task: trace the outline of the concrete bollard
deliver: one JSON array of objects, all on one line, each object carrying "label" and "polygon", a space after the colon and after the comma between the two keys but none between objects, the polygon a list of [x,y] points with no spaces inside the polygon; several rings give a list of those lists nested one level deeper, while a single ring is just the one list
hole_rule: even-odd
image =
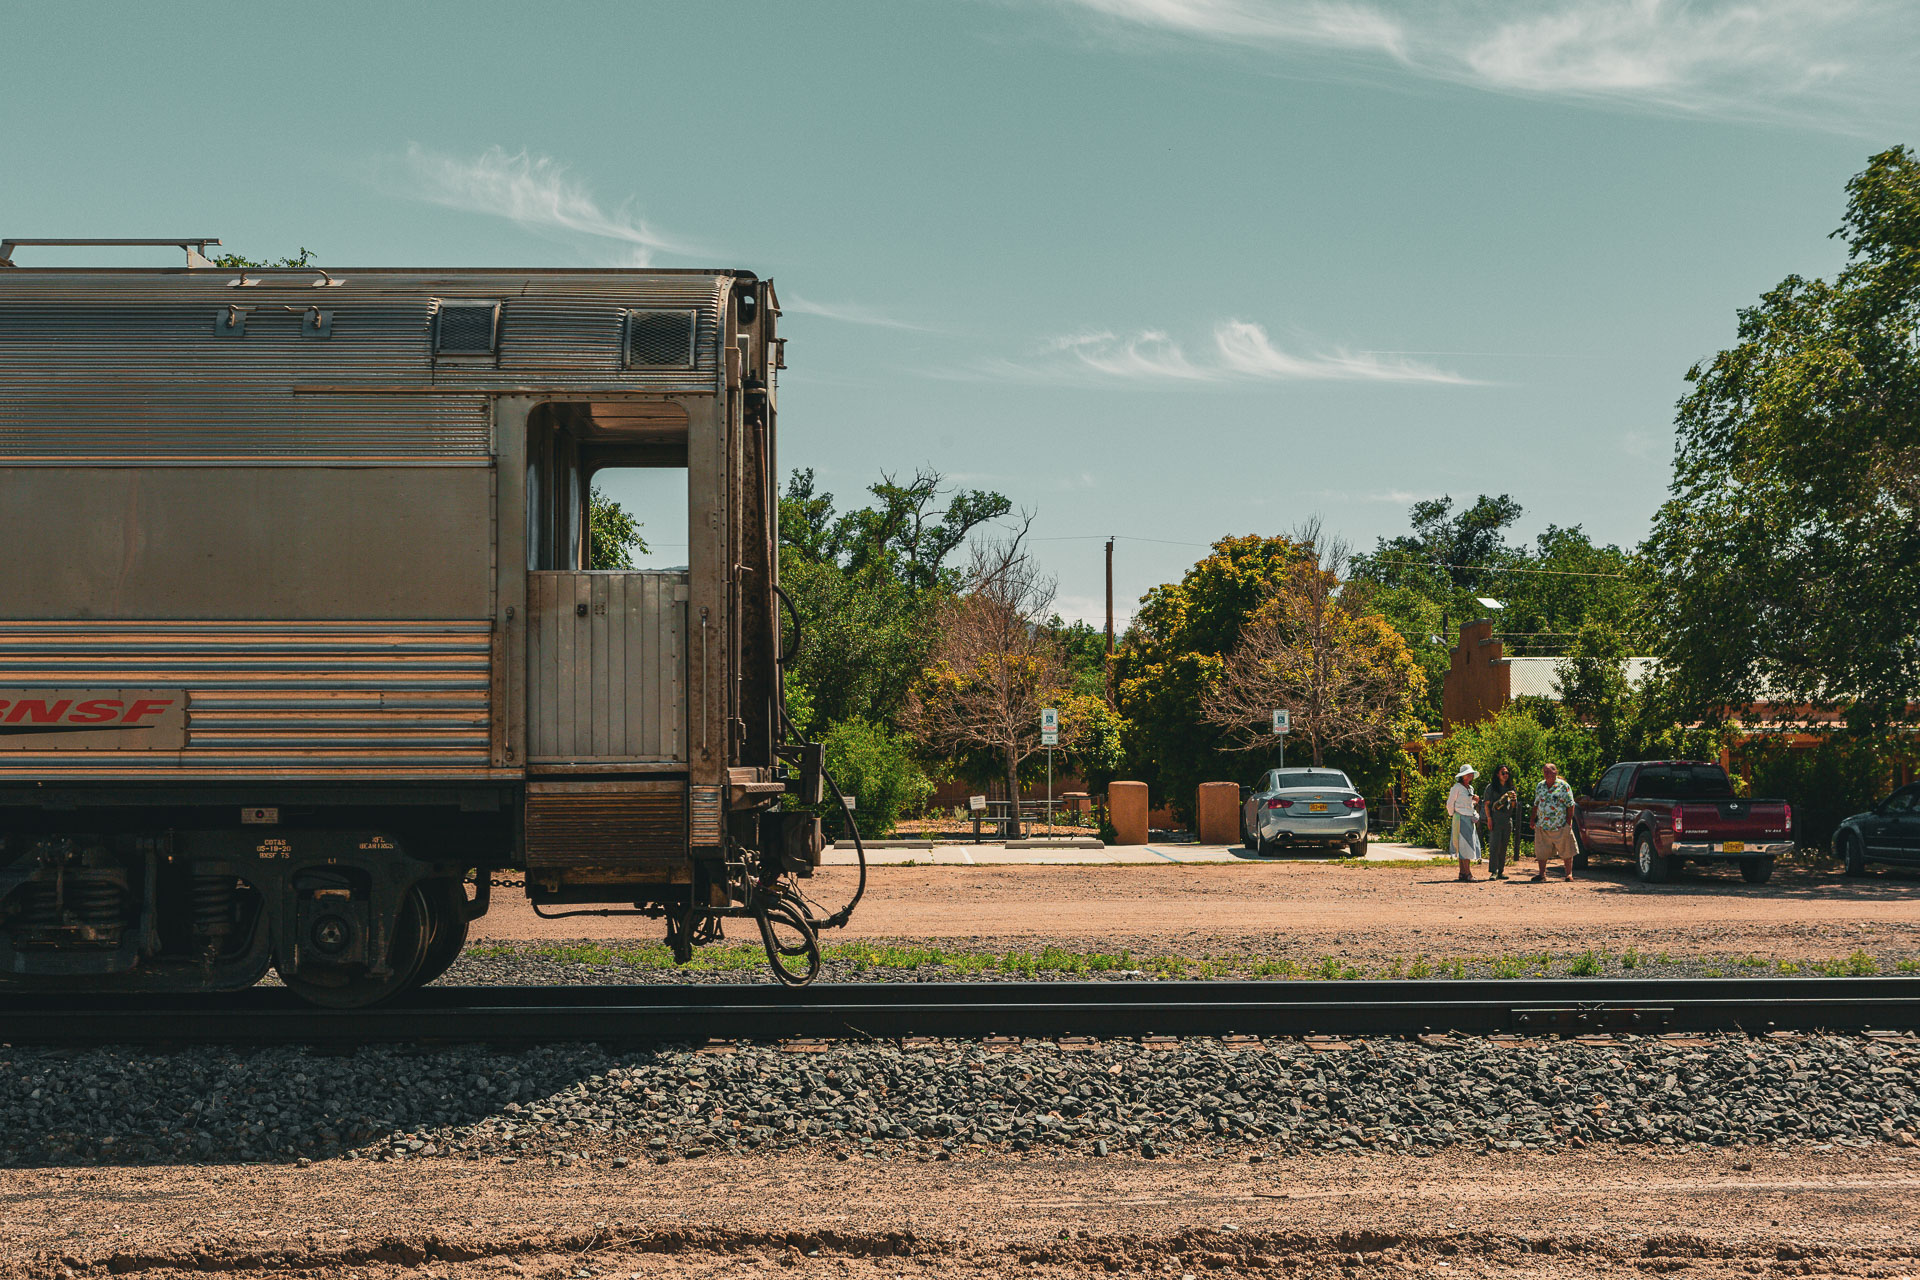
[{"label": "concrete bollard", "polygon": [[1148,786],[1143,782],[1122,781],[1110,783],[1108,791],[1109,819],[1116,833],[1115,843],[1119,845],[1145,845],[1148,841]]},{"label": "concrete bollard", "polygon": [[1241,836],[1239,819],[1240,791],[1238,784],[1230,782],[1208,782],[1198,786],[1196,809],[1198,843],[1209,845],[1223,845],[1238,844]]}]

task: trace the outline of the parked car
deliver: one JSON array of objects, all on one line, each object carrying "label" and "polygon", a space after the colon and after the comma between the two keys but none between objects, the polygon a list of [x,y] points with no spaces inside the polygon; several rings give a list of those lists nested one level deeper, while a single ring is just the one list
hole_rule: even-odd
[{"label": "parked car", "polygon": [[1793,852],[1790,806],[1783,800],[1754,800],[1737,797],[1726,771],[1716,763],[1693,761],[1620,762],[1607,771],[1590,796],[1577,797],[1574,827],[1580,864],[1593,854],[1632,856],[1637,863],[1640,879],[1652,883],[1665,882],[1684,861],[1734,861],[1748,883],[1764,883],[1770,878],[1776,857]]},{"label": "parked car", "polygon": [[1869,862],[1920,864],[1920,782],[1896,790],[1872,810],[1850,816],[1839,824],[1832,843],[1835,854],[1844,859],[1847,875],[1862,875]]},{"label": "parked car", "polygon": [[1313,843],[1345,844],[1356,857],[1365,853],[1368,841],[1367,804],[1342,771],[1323,768],[1284,768],[1267,771],[1260,784],[1243,804],[1242,825],[1246,846],[1262,856],[1275,844],[1284,846]]}]

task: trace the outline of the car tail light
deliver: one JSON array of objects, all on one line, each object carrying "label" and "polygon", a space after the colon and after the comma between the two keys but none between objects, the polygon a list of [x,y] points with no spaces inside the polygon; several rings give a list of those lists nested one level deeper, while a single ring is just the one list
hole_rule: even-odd
[{"label": "car tail light", "polygon": [[1683,827],[1684,806],[1676,804],[1672,812],[1671,821],[1671,830],[1675,836],[1682,834]]},{"label": "car tail light", "polygon": [[1783,803],[1783,833],[1790,834],[1792,829],[1792,813],[1790,803]]},{"label": "car tail light", "polygon": [[1346,807],[1352,810],[1363,810],[1367,807],[1364,798],[1356,796],[1348,798],[1344,801]]},{"label": "car tail light", "polygon": [[1292,807],[1293,802],[1291,800],[1282,798],[1273,798],[1265,801],[1263,806],[1267,809],[1284,809]]}]

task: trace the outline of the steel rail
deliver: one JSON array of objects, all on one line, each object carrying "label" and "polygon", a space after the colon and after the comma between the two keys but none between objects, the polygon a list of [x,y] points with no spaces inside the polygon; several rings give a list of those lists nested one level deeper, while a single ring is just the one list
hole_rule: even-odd
[{"label": "steel rail", "polygon": [[193,1043],[281,1044],[643,1042],[708,1040],[1118,1037],[1260,1035],[1522,1034],[1920,1030],[1920,978],[1597,979],[1340,981],[1140,981],[943,983],[824,983],[793,991],[768,984],[427,988],[380,1007],[346,1011],[316,1009],[278,988],[202,996],[0,995],[0,1042],[12,1044]]}]

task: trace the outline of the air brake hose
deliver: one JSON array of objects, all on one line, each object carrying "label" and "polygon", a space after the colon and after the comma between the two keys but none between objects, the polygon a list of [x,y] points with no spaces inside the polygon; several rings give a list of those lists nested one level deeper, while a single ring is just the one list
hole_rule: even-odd
[{"label": "air brake hose", "polygon": [[867,881],[867,866],[863,843],[855,820],[839,788],[822,763],[822,777],[833,793],[843,815],[845,815],[847,828],[852,835],[856,850],[858,870],[858,880],[855,892],[850,900],[841,910],[822,920],[809,920],[815,929],[838,928],[847,924],[853,911],[863,896]]}]

